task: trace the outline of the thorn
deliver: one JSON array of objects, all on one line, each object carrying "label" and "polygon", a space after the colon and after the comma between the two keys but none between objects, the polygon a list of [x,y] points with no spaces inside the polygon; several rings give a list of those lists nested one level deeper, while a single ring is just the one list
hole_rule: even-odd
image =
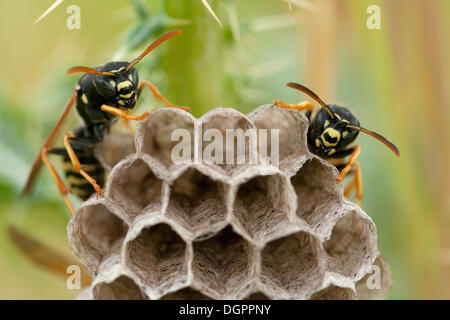
[{"label": "thorn", "polygon": [[64,0],[57,0],[34,22],[35,25],[41,21],[44,18],[51,12],[59,6]]},{"label": "thorn", "polygon": [[223,26],[220,20],[215,13],[207,1],[208,0],[201,0],[203,4],[209,12],[214,18],[220,26],[222,29],[223,27]]},{"label": "thorn", "polygon": [[288,0],[288,5],[291,18],[294,19],[293,8],[292,4],[292,0]]}]

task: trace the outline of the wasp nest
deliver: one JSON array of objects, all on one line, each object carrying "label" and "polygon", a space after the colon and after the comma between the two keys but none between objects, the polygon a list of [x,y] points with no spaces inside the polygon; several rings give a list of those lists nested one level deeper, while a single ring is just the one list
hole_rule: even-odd
[{"label": "wasp nest", "polygon": [[[217,108],[196,120],[191,114],[175,109],[160,109],[139,124],[135,137],[113,133],[98,150],[98,157],[107,168],[111,168],[104,198],[92,197],[76,211],[68,227],[70,243],[73,251],[92,273],[94,284],[79,298],[110,299],[327,299],[384,298],[390,286],[390,274],[386,265],[378,254],[376,228],[372,220],[360,208],[343,197],[342,187],[334,181],[338,173],[334,167],[308,151],[306,140],[308,121],[301,113],[266,104],[246,116],[232,109]],[[257,155],[253,164],[217,164],[202,158],[211,141],[207,136],[208,129],[214,129],[225,137],[228,129],[266,129],[256,131],[256,139],[245,139],[243,149],[227,150],[228,144],[215,153],[236,160],[241,153]],[[171,141],[173,130],[182,128],[192,137],[183,153],[183,161],[173,163],[171,154],[178,141]],[[381,270],[381,288],[369,290],[366,285],[374,264]],[[272,165],[271,159],[272,150],[278,154],[278,165]]]}]

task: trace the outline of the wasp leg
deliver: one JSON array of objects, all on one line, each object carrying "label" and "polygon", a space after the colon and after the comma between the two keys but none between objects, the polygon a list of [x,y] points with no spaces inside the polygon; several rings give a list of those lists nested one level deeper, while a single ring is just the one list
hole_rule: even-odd
[{"label": "wasp leg", "polygon": [[138,121],[146,119],[149,115],[148,111],[144,113],[140,116],[134,116],[127,113],[129,112],[110,106],[106,105],[102,105],[101,108],[102,111],[107,112],[108,112],[124,119],[129,120],[133,120]]},{"label": "wasp leg", "polygon": [[38,153],[33,161],[31,169],[25,186],[22,192],[23,195],[27,195],[31,193],[33,187],[43,162],[42,161],[42,153],[45,148],[50,148],[58,133],[60,129],[63,125],[72,108],[75,103],[78,96],[78,93],[75,91],[67,103],[57,123],[48,137],[45,142],[43,146]]},{"label": "wasp leg", "polygon": [[355,186],[356,182],[356,179],[355,178],[351,180],[347,185],[344,190],[344,195],[347,199],[348,197]]},{"label": "wasp leg", "polygon": [[156,98],[164,102],[168,107],[181,109],[187,112],[191,112],[189,107],[183,107],[177,106],[173,104],[165,98],[162,95],[159,91],[153,84],[148,81],[143,81],[142,80],[138,87],[138,93],[137,91],[138,97],[139,97],[144,86],[147,86],[155,97]]},{"label": "wasp leg", "polygon": [[311,102],[307,101],[301,102],[297,104],[286,104],[278,100],[273,103],[281,107],[287,109],[295,109],[300,111],[307,110],[311,113],[314,111],[314,106]]},{"label": "wasp leg", "polygon": [[45,147],[44,147],[41,152],[41,158],[43,162],[48,168],[53,179],[58,188],[60,193],[63,198],[66,205],[69,209],[72,214],[74,213],[74,209],[70,201],[67,196],[67,194],[71,192],[70,191],[68,187],[67,187],[48,158],[48,154],[49,150]]},{"label": "wasp leg", "polygon": [[361,166],[358,162],[356,165],[355,177],[356,193],[357,202],[359,206],[361,206],[363,197],[363,188],[362,173]]},{"label": "wasp leg", "polygon": [[348,197],[350,193],[355,187],[356,191],[356,197],[357,203],[360,207],[362,203],[363,193],[362,172],[360,163],[358,162],[355,166],[354,176],[351,182],[348,183],[344,190],[344,197]]},{"label": "wasp leg", "polygon": [[67,152],[71,161],[75,171],[80,174],[92,185],[96,192],[97,196],[102,195],[103,191],[101,187],[97,184],[96,180],[93,178],[82,169],[82,166],[79,160],[69,142],[69,138],[70,139],[76,138],[76,136],[72,134],[66,134],[64,137],[64,145]]},{"label": "wasp leg", "polygon": [[339,176],[336,178],[337,182],[341,182],[356,163],[361,151],[361,148],[357,145],[353,147],[353,152],[352,152],[346,165],[341,171]]},{"label": "wasp leg", "polygon": [[[123,118],[124,122],[124,124],[129,133],[133,135],[135,133],[133,128],[131,127],[130,123],[130,119],[126,118]],[[127,115],[129,115],[129,111],[125,111]]]}]

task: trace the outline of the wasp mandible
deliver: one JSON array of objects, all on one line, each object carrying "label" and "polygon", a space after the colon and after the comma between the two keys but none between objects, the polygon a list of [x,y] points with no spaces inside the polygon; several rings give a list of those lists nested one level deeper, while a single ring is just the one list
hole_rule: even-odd
[{"label": "wasp mandible", "polygon": [[[134,108],[143,88],[148,87],[155,97],[163,101],[167,106],[189,111],[189,108],[176,106],[163,97],[154,85],[147,81],[139,82],[139,77],[135,65],[161,43],[181,33],[178,29],[165,34],[148,46],[140,56],[130,62],[110,62],[102,66],[93,68],[76,66],[68,70],[68,74],[85,73],[78,82],[75,91],[66,106],[57,123],[34,160],[23,194],[30,194],[38,174],[43,164],[47,166],[53,179],[69,210],[73,213],[74,209],[68,197],[68,193],[72,193],[84,200],[88,199],[94,192],[100,196],[103,192],[102,187],[104,183],[105,170],[94,155],[94,149],[105,137],[119,117],[124,119],[127,125],[129,120],[143,120],[149,115],[148,111],[139,116],[130,115],[129,111]],[[53,143],[60,129],[74,104],[84,124],[77,127],[73,132],[64,135],[64,148],[52,148]],[[63,157],[65,173],[70,190],[66,185],[48,158],[48,154],[56,154]]]},{"label": "wasp mandible", "polygon": [[[361,150],[359,145],[350,146],[361,132],[366,133],[384,144],[398,156],[400,155],[398,148],[392,143],[378,133],[361,127],[359,121],[347,107],[331,104],[326,104],[319,96],[309,89],[302,85],[295,83],[288,83],[287,86],[298,90],[306,94],[320,104],[321,108],[312,120],[311,118],[314,107],[311,102],[304,102],[297,104],[286,104],[280,101],[274,101],[278,106],[289,109],[306,110],[306,115],[309,121],[309,125],[307,137],[308,145],[311,152],[327,160],[337,168],[341,174],[336,178],[337,182],[341,182],[346,176],[350,172],[354,173],[354,177],[344,190],[344,195],[347,197],[354,187],[356,190],[356,197],[359,205],[361,205],[363,194],[362,176],[361,167],[358,160]],[[344,159],[349,156],[347,161]]]}]

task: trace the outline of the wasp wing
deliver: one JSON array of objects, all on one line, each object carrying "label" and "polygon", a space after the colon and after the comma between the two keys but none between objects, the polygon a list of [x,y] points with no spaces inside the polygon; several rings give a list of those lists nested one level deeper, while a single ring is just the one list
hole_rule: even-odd
[{"label": "wasp wing", "polygon": [[57,137],[59,132],[61,128],[64,124],[71,110],[77,99],[78,95],[76,91],[75,91],[67,103],[57,123],[34,159],[27,181],[21,195],[29,195],[32,190],[39,172],[43,164],[42,160],[41,155],[43,149],[49,149]]}]

